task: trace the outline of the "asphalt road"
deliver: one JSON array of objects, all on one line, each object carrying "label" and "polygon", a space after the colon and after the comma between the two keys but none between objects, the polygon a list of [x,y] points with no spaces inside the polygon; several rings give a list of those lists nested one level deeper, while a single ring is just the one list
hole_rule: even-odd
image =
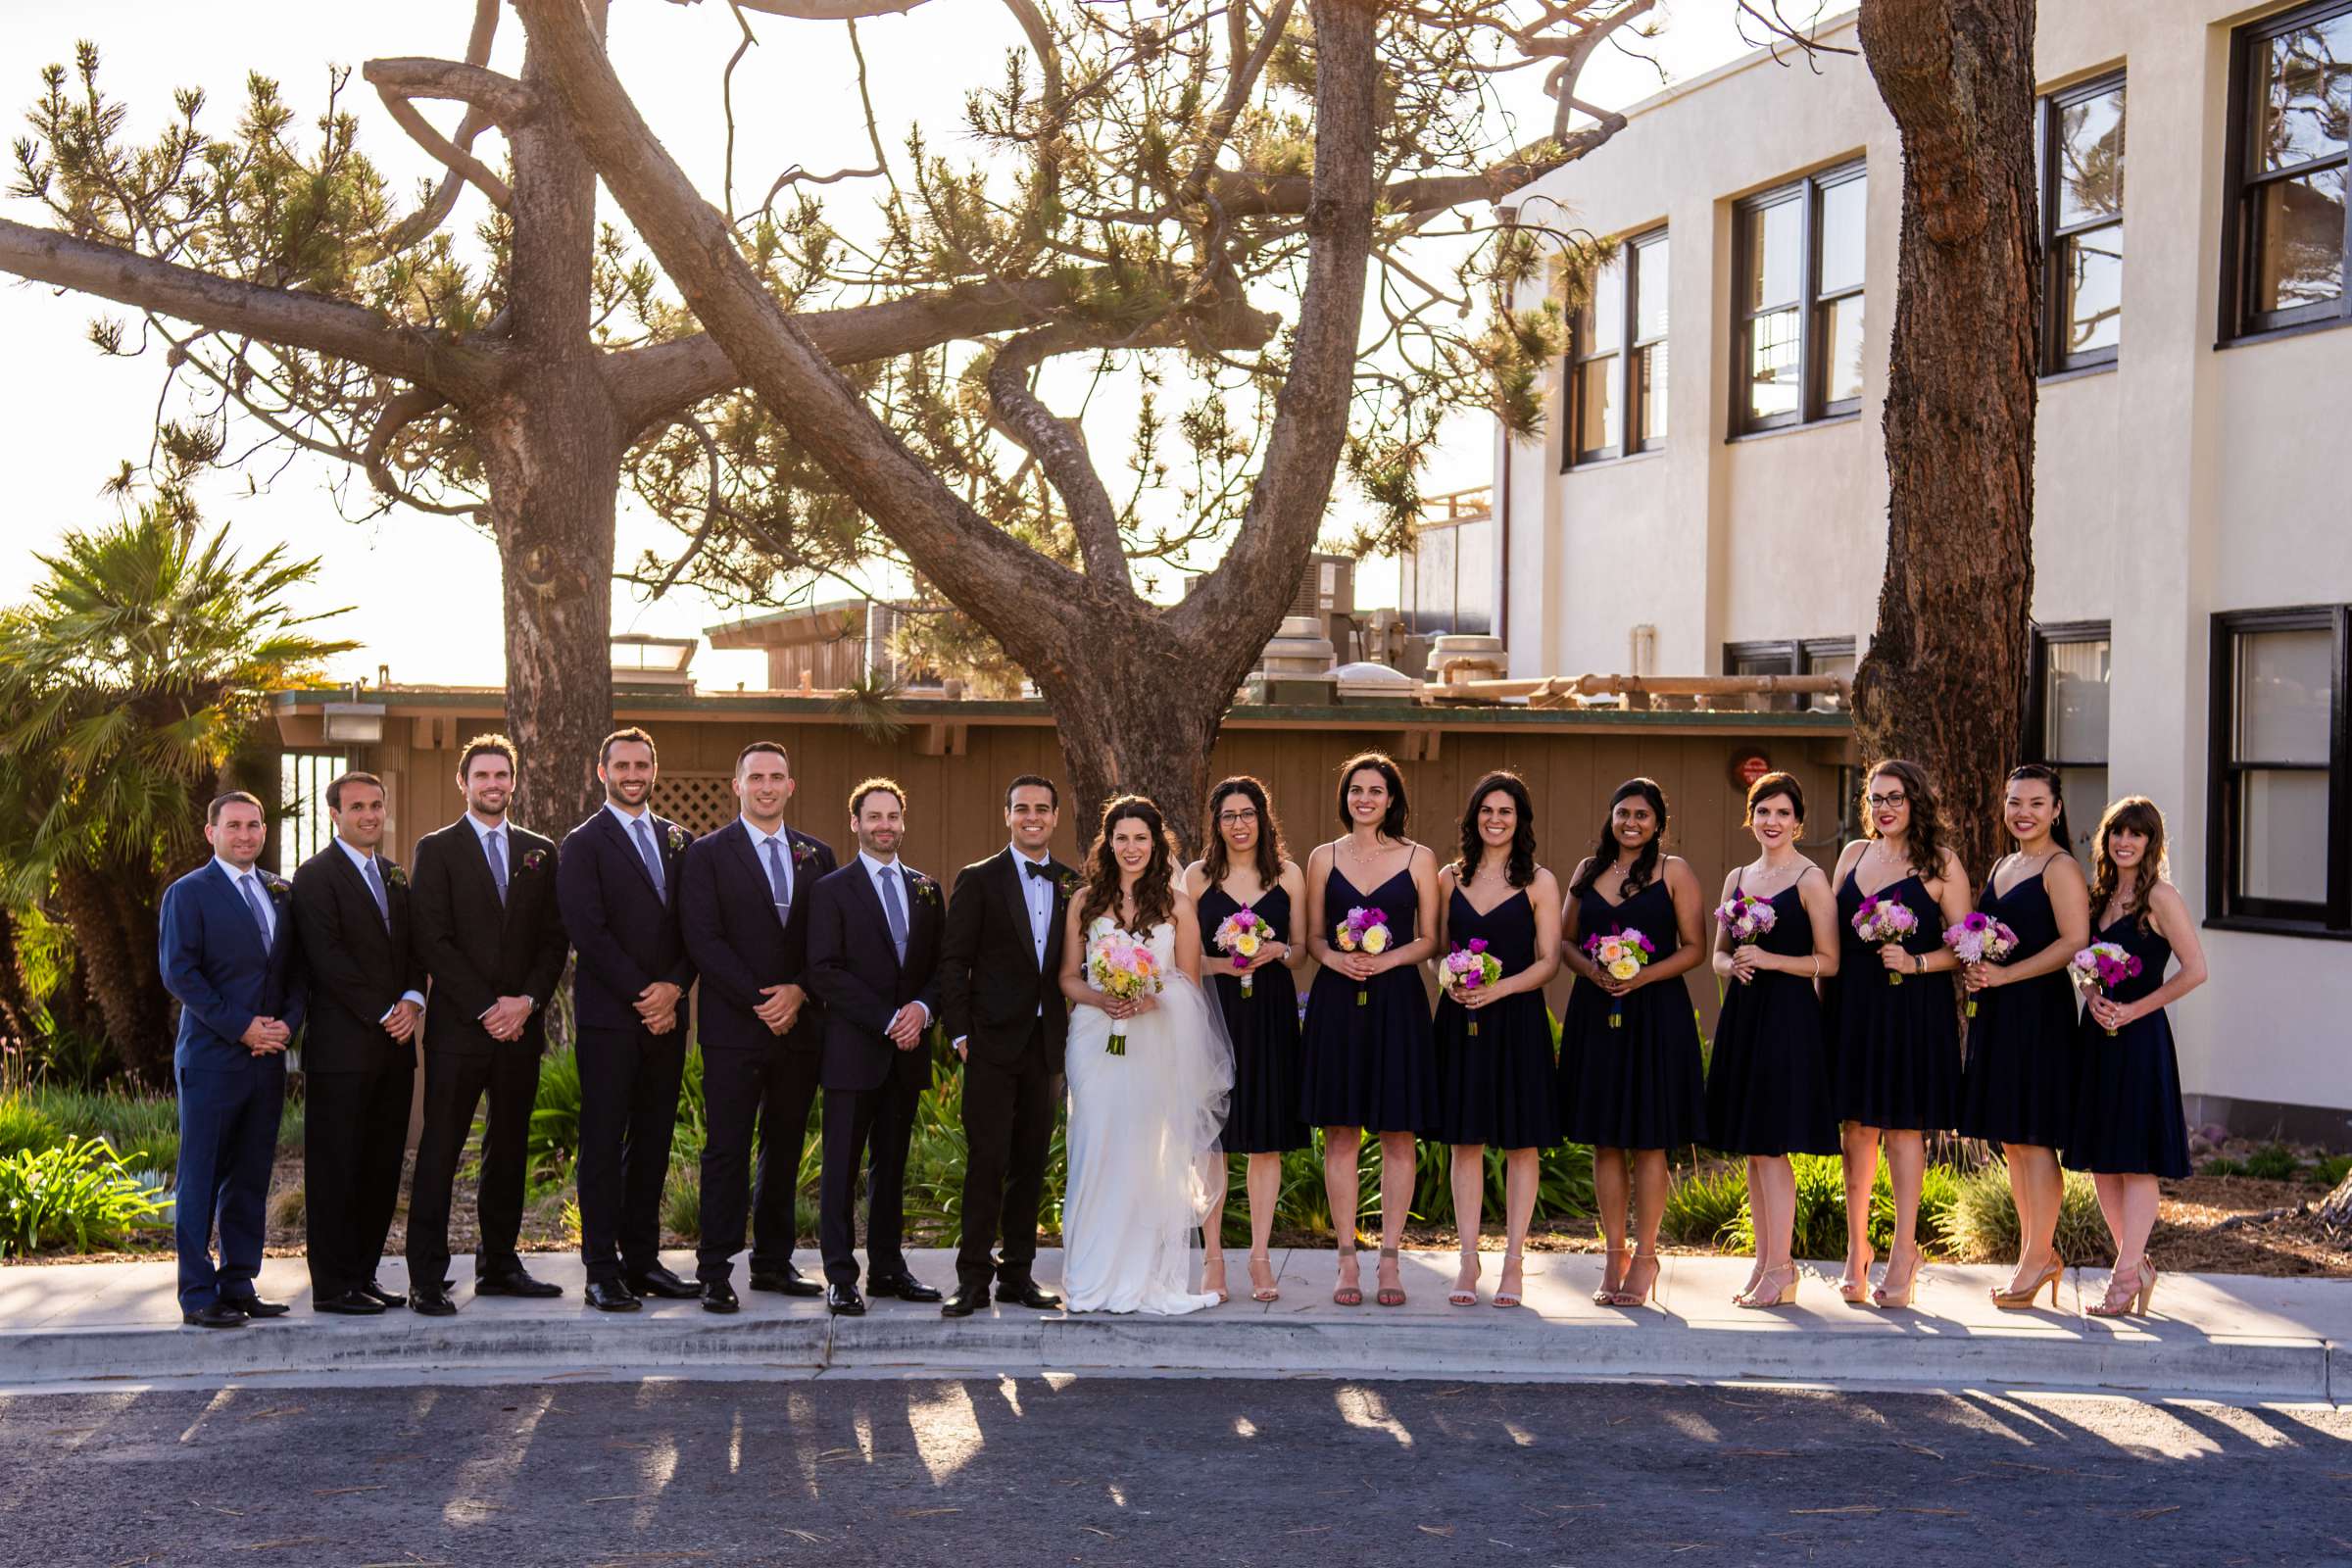
[{"label": "asphalt road", "polygon": [[1616,1386],[1055,1379],[676,1383],[44,1395],[0,1398],[0,1562],[43,1565],[742,1563],[1226,1565],[1751,1563],[2124,1565],[2352,1564],[2352,1410],[2248,1410],[2113,1399],[1805,1394]]}]

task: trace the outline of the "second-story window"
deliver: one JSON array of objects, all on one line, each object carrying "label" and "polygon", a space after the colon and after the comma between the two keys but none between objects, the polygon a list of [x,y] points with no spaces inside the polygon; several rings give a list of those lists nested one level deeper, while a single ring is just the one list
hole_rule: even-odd
[{"label": "second-story window", "polygon": [[1856,413],[1861,395],[1867,182],[1864,165],[1856,162],[1740,201],[1735,212],[1736,324],[1734,434],[1748,433]]},{"label": "second-story window", "polygon": [[2119,73],[2071,87],[2042,99],[2039,138],[2042,160],[2040,199],[2045,274],[2041,365],[2046,374],[2115,361],[2121,338],[2125,152],[2125,81]]},{"label": "second-story window", "polygon": [[2352,0],[2298,7],[2238,30],[2232,41],[2230,242],[2225,253],[2224,337],[2240,338],[2288,327],[2352,320],[2352,296],[2345,290],[2345,261],[2352,242],[2346,185],[2352,113]]},{"label": "second-story window", "polygon": [[1667,231],[1662,228],[1623,241],[1609,261],[1595,270],[1571,330],[1567,462],[1570,466],[1662,447],[1667,429],[1667,349],[1669,256]]}]

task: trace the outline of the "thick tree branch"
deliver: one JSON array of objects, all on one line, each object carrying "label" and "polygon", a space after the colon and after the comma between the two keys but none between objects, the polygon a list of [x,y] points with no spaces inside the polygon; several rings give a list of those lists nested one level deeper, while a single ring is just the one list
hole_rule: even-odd
[{"label": "thick tree branch", "polygon": [[502,368],[496,352],[486,347],[434,340],[425,333],[394,325],[366,308],[300,292],[246,283],[0,218],[0,269],[20,276],[220,330],[339,357],[414,383],[435,387],[456,402],[485,393],[497,383]]},{"label": "thick tree branch", "polygon": [[989,370],[986,383],[999,427],[1036,459],[1067,508],[1090,582],[1133,597],[1133,585],[1111,498],[1089,455],[1076,422],[1056,416],[1030,386],[1032,373],[1045,359],[1075,345],[1082,329],[1074,325],[1042,327],[1014,337],[1001,349]]},{"label": "thick tree branch", "polygon": [[386,401],[371,428],[362,454],[365,468],[378,492],[421,510],[453,515],[471,516],[478,510],[472,506],[457,507],[423,501],[411,493],[391,471],[388,460],[389,448],[402,429],[446,404],[448,400],[428,387],[409,387]]},{"label": "thick tree branch", "polygon": [[[473,184],[503,211],[513,198],[508,184],[468,150],[477,132],[495,122],[511,134],[529,120],[534,107],[533,96],[522,83],[475,65],[411,57],[370,61],[362,70],[398,124],[456,177]],[[460,100],[468,105],[456,140],[444,137],[414,105],[414,98]],[[448,178],[441,189],[395,236],[438,210],[440,215],[420,227],[417,237],[437,224],[456,197]]]}]

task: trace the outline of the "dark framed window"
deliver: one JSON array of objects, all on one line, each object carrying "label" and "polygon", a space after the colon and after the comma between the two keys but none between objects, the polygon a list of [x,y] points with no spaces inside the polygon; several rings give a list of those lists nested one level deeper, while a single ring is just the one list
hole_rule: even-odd
[{"label": "dark framed window", "polygon": [[2099,817],[2109,800],[2109,702],[2112,645],[2110,624],[2104,620],[2036,625],[2033,634],[2027,727],[2029,754],[2059,772],[2061,792],[2067,804],[2072,851],[2087,863]]},{"label": "dark framed window", "polygon": [[1585,301],[1572,321],[1568,379],[1568,438],[1564,445],[1565,467],[1658,449],[1665,443],[1668,414],[1668,295],[1670,256],[1667,231],[1662,227],[1621,242],[1615,255],[1594,270]]},{"label": "dark framed window", "polygon": [[2348,117],[2352,117],[2352,0],[2327,0],[2293,9],[2239,29],[2232,36],[2228,159],[2229,178],[2222,332],[2226,342],[2292,327],[2338,323],[2352,318],[2352,296],[2346,295],[2345,263],[2352,240],[2347,204]]},{"label": "dark framed window", "polygon": [[[1852,637],[1828,637],[1811,639],[1728,643],[1723,648],[1723,672],[1728,675],[1796,674],[1820,673],[1837,674],[1851,678],[1856,663],[1856,643]],[[1771,697],[1755,696],[1748,699],[1748,707],[1758,710],[1840,711],[1845,706],[1836,694],[1788,694]]]},{"label": "dark framed window", "polygon": [[2041,157],[2039,199],[2045,272],[2041,366],[2045,374],[2115,362],[2121,337],[2126,120],[2124,75],[2119,73],[2075,85],[2042,98],[2037,131]]},{"label": "dark framed window", "polygon": [[1867,188],[1866,166],[1857,161],[1742,200],[1734,209],[1735,339],[1732,430],[1736,435],[1785,427],[1856,413],[1861,395]]},{"label": "dark framed window", "polygon": [[2322,606],[2271,611],[2227,612],[2214,616],[2211,684],[2208,916],[2214,920],[2305,934],[2352,935],[2352,766],[2348,766],[2347,722],[2352,606]]},{"label": "dark framed window", "polygon": [[326,785],[355,765],[351,755],[343,752],[290,751],[280,754],[278,791],[273,831],[276,869],[288,877],[302,863],[322,849],[334,835],[324,798]]}]

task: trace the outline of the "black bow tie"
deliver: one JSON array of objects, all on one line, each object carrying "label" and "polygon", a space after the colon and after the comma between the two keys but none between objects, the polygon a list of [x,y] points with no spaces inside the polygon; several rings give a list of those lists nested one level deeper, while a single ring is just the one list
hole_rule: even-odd
[{"label": "black bow tie", "polygon": [[1022,858],[1021,863],[1025,874],[1030,877],[1051,882],[1053,878],[1053,872],[1050,863],[1042,864]]}]

